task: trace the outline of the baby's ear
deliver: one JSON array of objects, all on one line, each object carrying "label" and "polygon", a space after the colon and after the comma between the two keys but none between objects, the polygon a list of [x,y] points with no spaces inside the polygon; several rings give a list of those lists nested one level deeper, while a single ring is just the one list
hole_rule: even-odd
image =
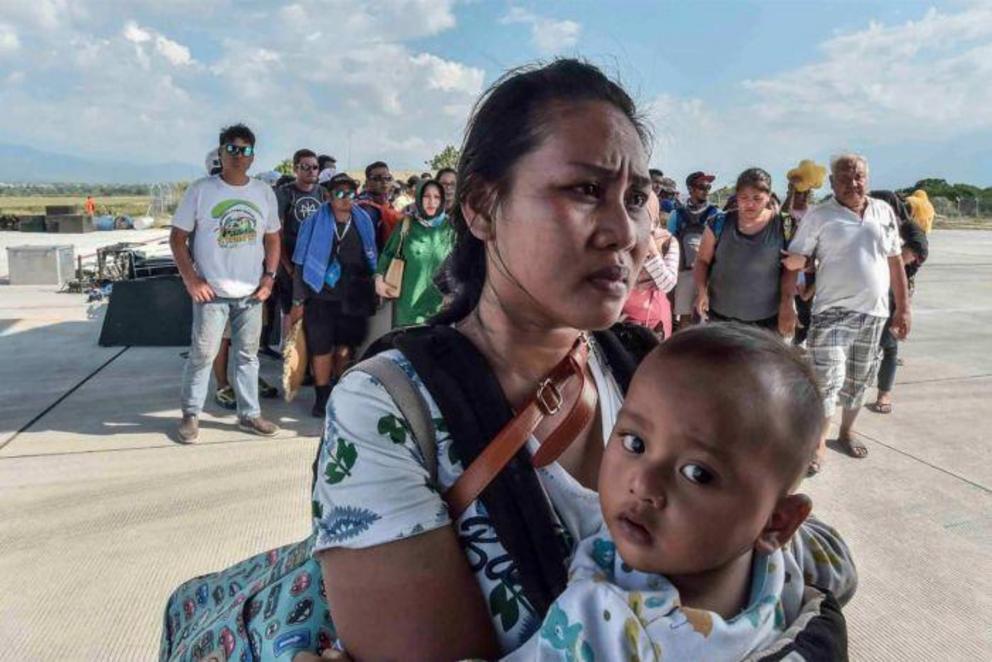
[{"label": "baby's ear", "polygon": [[779,500],[754,546],[756,552],[767,555],[784,546],[791,538],[799,527],[809,515],[812,509],[812,501],[807,495],[797,493],[784,496]]}]

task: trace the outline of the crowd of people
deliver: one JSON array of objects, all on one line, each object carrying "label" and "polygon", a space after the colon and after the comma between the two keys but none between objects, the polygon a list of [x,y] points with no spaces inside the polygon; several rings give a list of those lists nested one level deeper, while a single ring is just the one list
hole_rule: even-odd
[{"label": "crowd of people", "polygon": [[[780,659],[788,651],[838,660],[847,654],[841,605],[853,596],[857,580],[852,556],[839,534],[811,516],[811,502],[797,488],[822,467],[827,429],[839,403],[842,413],[838,442],[855,459],[868,455],[852,428],[872,386],[878,387],[874,410],[890,413],[898,341],[909,335],[911,279],[927,256],[926,235],[898,195],[869,189],[869,162],[858,154],[840,154],[829,163],[831,195],[813,205],[817,183],[790,171],[784,201],[775,196],[772,175],[756,166],[739,173],[733,198],[721,209],[709,201],[715,175],[700,171],[686,177],[684,196],[662,171],[648,168],[650,136],[627,93],[590,64],[561,60],[508,73],[481,98],[467,127],[458,167],[396,183],[386,162],[370,163],[360,183],[308,148],[293,154],[293,178],[276,186],[249,177],[256,137],[242,124],[221,130],[216,173],[192,184],[175,215],[171,241],[177,264],[194,304],[192,343],[182,382],[181,441],[195,442],[212,364],[229,325],[239,426],[260,435],[274,435],[278,427],[260,415],[257,360],[267,299],[277,301],[283,332],[301,320],[309,348],[316,414],[326,418],[313,483],[313,535],[304,543],[268,553],[280,576],[266,575],[243,600],[265,602],[265,640],[243,619],[233,631],[220,616],[196,630],[199,590],[227,606],[222,579],[239,575],[239,588],[254,582],[249,565],[180,587],[167,608],[163,654],[180,654],[204,642],[229,642],[228,659],[243,645],[264,658],[291,651],[302,661],[335,645],[354,658],[652,659],[662,651],[676,659]],[[408,390],[353,365],[383,301],[391,302],[394,333],[376,344],[377,358],[400,368]],[[286,611],[306,600],[334,605],[327,617]],[[295,638],[276,636],[282,623]]]}]

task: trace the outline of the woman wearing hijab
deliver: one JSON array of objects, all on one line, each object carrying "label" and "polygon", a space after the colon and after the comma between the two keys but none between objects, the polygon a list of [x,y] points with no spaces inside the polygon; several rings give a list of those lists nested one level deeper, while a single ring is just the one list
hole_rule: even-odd
[{"label": "woman wearing hijab", "polygon": [[359,184],[345,173],[338,173],[327,181],[329,202],[324,203],[313,216],[301,225],[293,258],[295,265],[291,318],[294,323],[302,317],[310,355],[316,395],[312,415],[322,417],[332,386],[350,364],[355,348],[361,345],[368,331],[369,319],[376,309],[372,276],[377,265],[375,230],[369,215],[353,202]]},{"label": "woman wearing hijab", "polygon": [[[384,298],[395,300],[393,326],[400,327],[424,323],[439,311],[443,302],[443,296],[434,283],[434,275],[451,251],[454,243],[454,234],[444,212],[444,189],[438,181],[429,179],[420,183],[417,190],[414,210],[394,229],[380,256],[375,281],[375,292]],[[387,275],[394,260],[402,260],[404,265],[399,287],[387,282]]]}]

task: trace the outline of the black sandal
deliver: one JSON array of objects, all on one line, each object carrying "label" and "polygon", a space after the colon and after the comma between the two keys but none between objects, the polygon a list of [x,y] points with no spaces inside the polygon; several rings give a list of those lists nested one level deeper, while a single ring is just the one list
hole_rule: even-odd
[{"label": "black sandal", "polygon": [[867,407],[872,412],[880,414],[891,414],[893,409],[892,403],[883,403],[876,402],[868,404]]},{"label": "black sandal", "polygon": [[865,459],[868,455],[868,449],[863,443],[852,438],[848,438],[844,439],[838,438],[837,442],[843,447],[847,454],[856,459]]}]

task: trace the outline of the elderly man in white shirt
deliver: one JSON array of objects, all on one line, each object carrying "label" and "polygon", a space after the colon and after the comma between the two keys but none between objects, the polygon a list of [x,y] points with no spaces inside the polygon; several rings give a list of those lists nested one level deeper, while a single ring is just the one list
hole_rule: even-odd
[{"label": "elderly man in white shirt", "polygon": [[[782,264],[796,274],[812,260],[816,261],[817,277],[808,347],[823,390],[825,414],[829,421],[839,401],[843,411],[838,441],[855,459],[867,457],[867,447],[852,436],[852,428],[877,372],[880,360],[879,340],[889,313],[888,293],[891,286],[897,304],[890,328],[897,338],[906,338],[910,329],[910,314],[907,282],[901,256],[898,222],[890,206],[884,202],[868,197],[868,164],[864,157],[854,154],[844,154],[832,159],[830,180],[834,197],[808,211],[791,242]],[[818,470],[826,448],[824,437],[810,468],[810,476]]]}]

